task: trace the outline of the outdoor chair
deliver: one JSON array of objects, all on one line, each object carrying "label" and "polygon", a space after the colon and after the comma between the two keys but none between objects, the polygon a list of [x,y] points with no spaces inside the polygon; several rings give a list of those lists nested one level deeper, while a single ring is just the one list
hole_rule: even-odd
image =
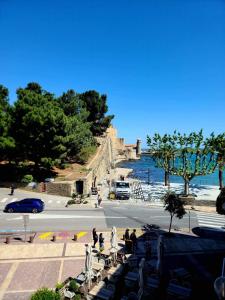
[{"label": "outdoor chair", "polygon": [[169,283],[169,285],[167,289],[167,300],[173,299],[186,300],[190,299],[192,291],[192,289],[184,287],[183,286],[171,283]]}]

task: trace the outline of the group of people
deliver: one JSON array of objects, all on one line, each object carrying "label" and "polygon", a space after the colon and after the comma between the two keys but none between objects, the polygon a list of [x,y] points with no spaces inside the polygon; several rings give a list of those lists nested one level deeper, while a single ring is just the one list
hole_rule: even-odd
[{"label": "group of people", "polygon": [[97,248],[96,247],[97,242],[99,242],[99,250],[102,251],[104,250],[104,238],[102,233],[99,234],[99,237],[96,230],[96,228],[93,228],[92,232],[93,240],[93,248]]}]

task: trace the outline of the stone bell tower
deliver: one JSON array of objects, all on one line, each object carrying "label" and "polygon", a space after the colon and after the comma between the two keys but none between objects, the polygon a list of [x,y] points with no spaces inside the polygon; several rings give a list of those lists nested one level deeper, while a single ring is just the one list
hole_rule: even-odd
[{"label": "stone bell tower", "polygon": [[136,146],[136,155],[139,156],[141,155],[141,140],[139,139],[137,139]]}]

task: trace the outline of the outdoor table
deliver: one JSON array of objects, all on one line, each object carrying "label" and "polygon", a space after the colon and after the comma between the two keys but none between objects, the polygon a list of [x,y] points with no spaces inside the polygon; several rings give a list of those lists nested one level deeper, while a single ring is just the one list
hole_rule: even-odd
[{"label": "outdoor table", "polygon": [[117,267],[112,267],[108,270],[108,274],[110,275],[117,276],[121,275],[121,274],[123,270],[122,265],[118,265]]},{"label": "outdoor table", "polygon": [[100,258],[103,258],[105,262],[105,266],[108,267],[110,267],[112,260],[112,258],[109,251],[105,250],[100,253]]},{"label": "outdoor table", "polygon": [[92,266],[94,270],[95,269],[97,271],[102,271],[104,269],[104,265],[100,263],[96,262],[94,262]]}]

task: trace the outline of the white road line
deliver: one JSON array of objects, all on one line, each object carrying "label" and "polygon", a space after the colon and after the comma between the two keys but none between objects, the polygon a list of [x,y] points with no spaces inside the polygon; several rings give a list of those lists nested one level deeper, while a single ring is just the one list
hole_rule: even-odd
[{"label": "white road line", "polygon": [[225,224],[225,220],[216,221],[210,220],[198,220],[198,223],[206,223],[218,225],[219,224]]},{"label": "white road line", "polygon": [[18,201],[18,198],[14,198],[10,200],[10,203],[15,202],[17,199]]},{"label": "white road line", "polygon": [[52,200],[49,200],[48,203],[52,203]]},{"label": "white road line", "polygon": [[209,217],[202,216],[198,216],[199,219],[205,219],[218,220],[225,220],[225,217],[218,217],[220,216],[216,217],[208,216]]},{"label": "white road line", "polygon": [[200,226],[203,226],[217,228],[221,228],[224,224],[222,226],[214,225],[206,223],[199,223]]},{"label": "white road line", "polygon": [[8,199],[9,198],[3,198],[1,201],[1,203],[5,203]]},{"label": "white road line", "polygon": [[[82,215],[57,215],[39,214],[29,214],[31,220],[32,219],[126,219],[129,217],[108,216],[100,216]],[[16,217],[7,219],[7,221],[11,221],[18,220],[22,219],[22,216],[20,216]]]},{"label": "white road line", "polygon": [[60,199],[59,201],[58,199],[57,203],[61,203]]}]

